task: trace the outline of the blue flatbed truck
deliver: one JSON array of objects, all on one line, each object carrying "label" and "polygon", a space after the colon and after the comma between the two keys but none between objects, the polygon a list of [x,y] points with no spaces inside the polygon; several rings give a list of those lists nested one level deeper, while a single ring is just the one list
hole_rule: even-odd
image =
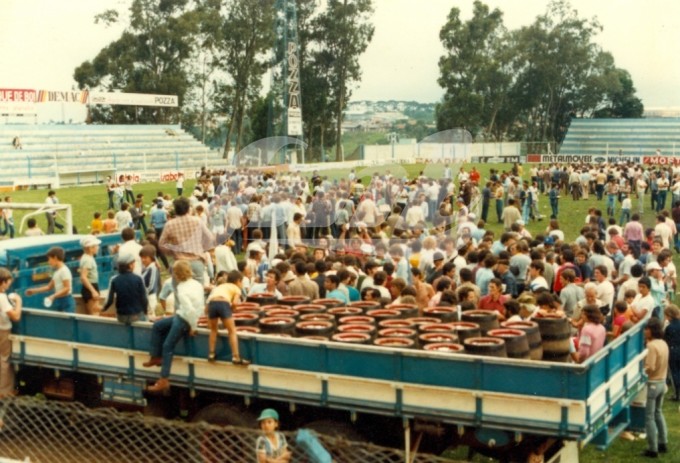
[{"label": "blue flatbed truck", "polygon": [[[31,308],[28,303],[21,320],[12,327],[13,361],[18,369],[22,393],[41,392],[64,399],[82,400],[94,404],[115,403],[226,424],[251,425],[255,411],[270,404],[286,412],[286,422],[304,426],[322,423],[323,430],[350,428],[378,443],[405,444],[410,452],[413,434],[423,450],[439,452],[450,446],[467,445],[479,452],[507,461],[520,461],[529,449],[543,445],[547,450],[546,461],[578,461],[578,447],[589,443],[606,448],[625,428],[641,426],[639,408],[630,405],[645,385],[643,323],[639,323],[581,365],[487,357],[379,347],[242,333],[239,339],[241,354],[253,362],[247,367],[232,365],[226,336],[219,335],[216,363],[207,362],[207,330],[200,329],[198,334],[179,343],[172,367],[170,396],[152,399],[144,394],[145,383],[158,378],[158,370],[141,366],[148,357],[151,323],[143,322],[125,326],[112,319]],[[30,277],[15,283],[36,284]]]}]

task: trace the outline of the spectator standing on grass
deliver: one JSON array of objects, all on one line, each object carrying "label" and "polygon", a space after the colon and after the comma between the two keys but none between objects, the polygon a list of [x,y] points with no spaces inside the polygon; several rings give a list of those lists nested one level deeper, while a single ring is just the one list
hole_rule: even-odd
[{"label": "spectator standing on grass", "polygon": [[[9,234],[9,239],[14,238],[15,232],[15,228],[13,214],[13,209],[9,208],[3,208],[2,211],[2,215],[1,219],[4,225],[4,232],[1,234]],[[4,198],[4,202],[8,203],[12,203],[12,199],[9,195]]]},{"label": "spectator standing on grass", "polygon": [[663,337],[663,325],[661,321],[652,317],[648,322],[644,332],[646,341],[647,355],[645,362],[645,372],[648,376],[647,389],[647,399],[645,411],[645,427],[647,442],[647,449],[641,455],[646,457],[657,458],[659,453],[667,453],[667,428],[665,419],[663,415],[663,399],[667,390],[666,381],[668,373],[669,355],[669,348]]},{"label": "spectator standing on grass", "polygon": [[[47,234],[54,234],[56,228],[63,232],[64,226],[57,221],[57,215],[56,211],[52,210],[46,212],[45,215],[48,223],[47,230]],[[50,205],[50,206],[59,204],[59,201],[56,195],[56,191],[50,190],[44,204]]]},{"label": "spectator standing on grass", "polygon": [[107,176],[106,183],[106,188],[108,200],[108,209],[111,210],[115,208],[114,201],[114,196],[117,185],[115,181],[111,176]]},{"label": "spectator standing on grass", "polygon": [[198,218],[190,215],[190,204],[188,198],[180,197],[173,201],[176,217],[167,223],[159,240],[159,247],[162,252],[176,259],[184,259],[190,263],[194,278],[198,281],[203,282],[205,267],[204,259],[206,251],[214,248],[215,240],[214,236]]},{"label": "spectator standing on grass", "polygon": [[132,177],[131,175],[127,175],[124,179],[124,184],[123,182],[125,197],[125,201],[129,202],[130,204],[134,204],[135,198],[132,185]]},{"label": "spectator standing on grass", "polygon": [[162,236],[163,230],[168,220],[168,216],[163,204],[163,200],[157,200],[155,204],[150,213],[150,225],[155,231],[157,238],[159,238]]}]

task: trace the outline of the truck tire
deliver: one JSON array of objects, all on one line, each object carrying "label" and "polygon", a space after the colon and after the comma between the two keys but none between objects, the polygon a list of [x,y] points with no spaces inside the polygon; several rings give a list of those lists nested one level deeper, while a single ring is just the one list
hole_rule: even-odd
[{"label": "truck tire", "polygon": [[349,423],[342,421],[338,421],[328,419],[324,420],[319,420],[308,423],[303,426],[304,428],[312,430],[320,434],[336,438],[342,438],[356,442],[366,442],[367,440],[362,434]]},{"label": "truck tire", "polygon": [[239,407],[231,404],[221,403],[214,403],[203,408],[196,413],[190,421],[195,423],[203,422],[220,426],[236,426],[249,428],[253,429],[257,428],[256,416],[250,411],[243,407]]},{"label": "truck tire", "polygon": [[503,328],[491,330],[486,334],[490,337],[493,337],[503,339],[505,343],[507,354],[509,358],[526,359],[530,359],[530,346],[525,332],[517,329]]},{"label": "truck tire", "polygon": [[463,343],[465,348],[465,352],[471,354],[492,357],[507,357],[507,353],[504,339],[485,337],[467,338]]}]

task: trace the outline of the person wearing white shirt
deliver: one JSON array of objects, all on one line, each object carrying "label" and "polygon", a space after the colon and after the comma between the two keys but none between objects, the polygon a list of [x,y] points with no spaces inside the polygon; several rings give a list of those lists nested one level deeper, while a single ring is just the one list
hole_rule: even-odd
[{"label": "person wearing white shirt", "polygon": [[597,283],[597,298],[601,301],[611,310],[613,306],[615,295],[614,286],[608,278],[608,271],[606,267],[602,265],[595,266],[593,277]]},{"label": "person wearing white shirt", "polygon": [[230,206],[226,211],[227,235],[231,237],[235,243],[234,247],[234,251],[236,254],[240,254],[242,247],[242,226],[243,212],[238,206],[236,200],[232,200]]},{"label": "person wearing white shirt", "polygon": [[657,216],[657,221],[656,225],[654,229],[655,237],[661,239],[662,245],[664,249],[671,249],[670,247],[671,241],[672,243],[673,234],[671,229],[666,222],[666,218],[662,215]]},{"label": "person wearing white shirt", "polygon": [[127,226],[122,229],[121,234],[124,243],[119,246],[118,255],[130,254],[134,256],[135,262],[133,273],[141,276],[143,268],[141,258],[139,254],[142,248],[141,244],[140,244],[135,241],[135,230]]}]

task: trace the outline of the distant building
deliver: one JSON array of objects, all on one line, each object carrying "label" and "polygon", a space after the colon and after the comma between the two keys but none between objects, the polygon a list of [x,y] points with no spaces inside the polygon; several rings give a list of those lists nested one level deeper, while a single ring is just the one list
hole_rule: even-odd
[{"label": "distant building", "polygon": [[643,114],[643,117],[648,118],[676,118],[680,117],[680,107],[645,107]]}]

